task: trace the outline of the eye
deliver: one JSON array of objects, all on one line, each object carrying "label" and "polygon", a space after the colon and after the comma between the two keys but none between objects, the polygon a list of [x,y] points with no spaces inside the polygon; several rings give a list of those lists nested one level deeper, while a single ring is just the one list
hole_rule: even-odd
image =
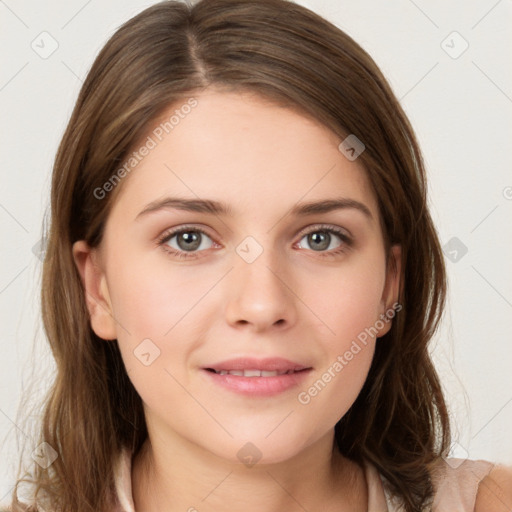
[{"label": "eye", "polygon": [[[163,250],[172,256],[182,259],[200,257],[199,253],[218,245],[212,239],[204,230],[197,227],[189,226],[184,226],[164,233],[158,240],[157,245],[162,247]],[[318,253],[323,257],[330,257],[348,251],[352,246],[353,242],[351,237],[343,230],[337,227],[320,225],[301,233],[301,238],[298,244],[298,249],[309,249],[302,245],[304,239],[310,250]]]},{"label": "eye", "polygon": [[211,248],[214,244],[213,240],[209,237],[205,231],[196,227],[182,227],[173,231],[165,233],[157,242],[165,251],[180,258],[197,257],[195,253]]},{"label": "eye", "polygon": [[330,226],[316,226],[316,227],[304,234],[299,242],[299,248],[303,249],[308,247],[302,247],[303,243],[307,244],[312,251],[319,252],[327,252],[326,256],[340,253],[349,249],[352,244],[352,239],[341,229]]}]

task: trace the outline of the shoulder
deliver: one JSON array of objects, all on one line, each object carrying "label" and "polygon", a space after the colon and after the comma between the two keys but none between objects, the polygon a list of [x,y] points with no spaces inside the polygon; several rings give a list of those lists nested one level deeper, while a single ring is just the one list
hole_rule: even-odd
[{"label": "shoulder", "polygon": [[[430,511],[439,512],[512,512],[512,467],[508,466],[495,464],[486,460],[480,460],[449,458],[440,457],[431,468],[431,474],[434,491]],[[389,489],[387,480],[380,474],[387,504],[387,508],[383,506],[379,508],[370,508],[370,510],[387,510],[395,512],[404,512],[403,504]]]},{"label": "shoulder", "polygon": [[512,508],[512,467],[500,465],[496,465],[486,477],[480,482],[476,499],[474,512],[509,512]]},{"label": "shoulder", "polygon": [[433,510],[437,512],[450,512],[454,511],[467,512],[473,512],[480,481],[484,479],[493,469],[493,464],[483,460],[479,460],[452,458],[442,458],[437,461],[435,466],[432,471],[432,481],[434,489],[433,504]]}]

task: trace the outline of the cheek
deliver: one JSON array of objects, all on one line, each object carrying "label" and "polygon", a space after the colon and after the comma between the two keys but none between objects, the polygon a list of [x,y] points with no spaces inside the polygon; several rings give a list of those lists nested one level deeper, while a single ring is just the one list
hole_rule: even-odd
[{"label": "cheek", "polygon": [[304,276],[301,288],[303,301],[323,324],[322,332],[326,332],[324,338],[331,349],[342,350],[348,342],[367,328],[374,326],[382,312],[382,296],[385,282],[384,261],[376,257],[368,257],[346,262],[335,271],[323,272],[316,272],[313,285],[310,276]]},{"label": "cheek", "polygon": [[323,335],[319,340],[321,351],[320,362],[311,378],[298,392],[297,401],[305,417],[316,418],[317,425],[315,435],[323,429],[331,428],[346,414],[357,398],[366,380],[373,357],[377,341],[375,327],[378,316],[379,296],[376,288],[349,287],[348,284],[343,293],[338,294],[339,299],[330,301],[324,317],[330,319],[329,328],[334,332]]},{"label": "cheek", "polygon": [[125,329],[118,329],[120,336],[125,336],[127,330],[132,336],[159,339],[171,336],[175,327],[179,328],[183,321],[194,314],[197,306],[218,280],[218,276],[197,268],[172,266],[167,263],[164,256],[159,256],[158,261],[152,260],[125,261],[112,272],[112,279],[108,286],[114,291],[111,293],[112,303],[116,319]]},{"label": "cheek", "polygon": [[332,355],[328,363],[316,372],[314,377],[297,394],[298,414],[305,418],[314,418],[315,427],[311,437],[317,436],[335,426],[338,421],[346,414],[357,398],[366,380],[373,356],[375,347],[375,341],[370,341],[364,344],[356,340],[337,353]]},{"label": "cheek", "polygon": [[380,319],[382,294],[385,281],[384,264],[380,259],[375,258],[340,267],[339,272],[323,276],[317,274],[314,287],[303,287],[305,300],[322,322],[322,336],[317,339],[322,351],[321,363],[310,380],[301,389],[297,397],[298,402],[305,413],[318,419],[319,427],[334,426],[353,404],[365,382],[373,358],[376,341],[376,324]]},{"label": "cheek", "polygon": [[204,339],[205,326],[211,325],[212,310],[205,308],[208,296],[219,279],[218,273],[190,267],[177,267],[173,269],[161,255],[156,262],[140,259],[119,258],[119,263],[110,273],[109,286],[116,325],[119,347],[129,376],[138,392],[145,402],[158,408],[159,401],[169,398],[169,394],[178,394],[182,391],[177,382],[189,387],[187,368],[190,355]]}]

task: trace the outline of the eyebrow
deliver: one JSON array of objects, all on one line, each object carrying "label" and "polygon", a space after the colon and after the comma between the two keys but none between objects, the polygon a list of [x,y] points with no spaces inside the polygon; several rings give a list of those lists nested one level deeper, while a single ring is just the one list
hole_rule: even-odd
[{"label": "eyebrow", "polygon": [[[229,205],[213,200],[205,199],[188,199],[173,197],[168,197],[163,199],[154,201],[150,203],[137,215],[136,220],[143,216],[156,211],[168,209],[175,209],[193,212],[204,213],[215,215],[220,215],[231,216],[233,212]],[[370,220],[374,219],[370,209],[364,204],[351,198],[336,198],[311,202],[299,203],[293,207],[289,213],[295,216],[303,216],[326,213],[337,210],[344,209],[353,209],[361,212]]]}]

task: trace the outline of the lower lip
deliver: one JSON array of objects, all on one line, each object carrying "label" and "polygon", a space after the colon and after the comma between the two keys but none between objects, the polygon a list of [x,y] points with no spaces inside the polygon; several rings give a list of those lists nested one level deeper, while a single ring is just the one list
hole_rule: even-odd
[{"label": "lower lip", "polygon": [[306,377],[310,373],[311,369],[308,369],[290,374],[285,374],[272,377],[246,377],[227,374],[222,375],[206,370],[202,370],[214,383],[236,393],[248,396],[256,396],[267,397],[277,395],[301,384]]}]

